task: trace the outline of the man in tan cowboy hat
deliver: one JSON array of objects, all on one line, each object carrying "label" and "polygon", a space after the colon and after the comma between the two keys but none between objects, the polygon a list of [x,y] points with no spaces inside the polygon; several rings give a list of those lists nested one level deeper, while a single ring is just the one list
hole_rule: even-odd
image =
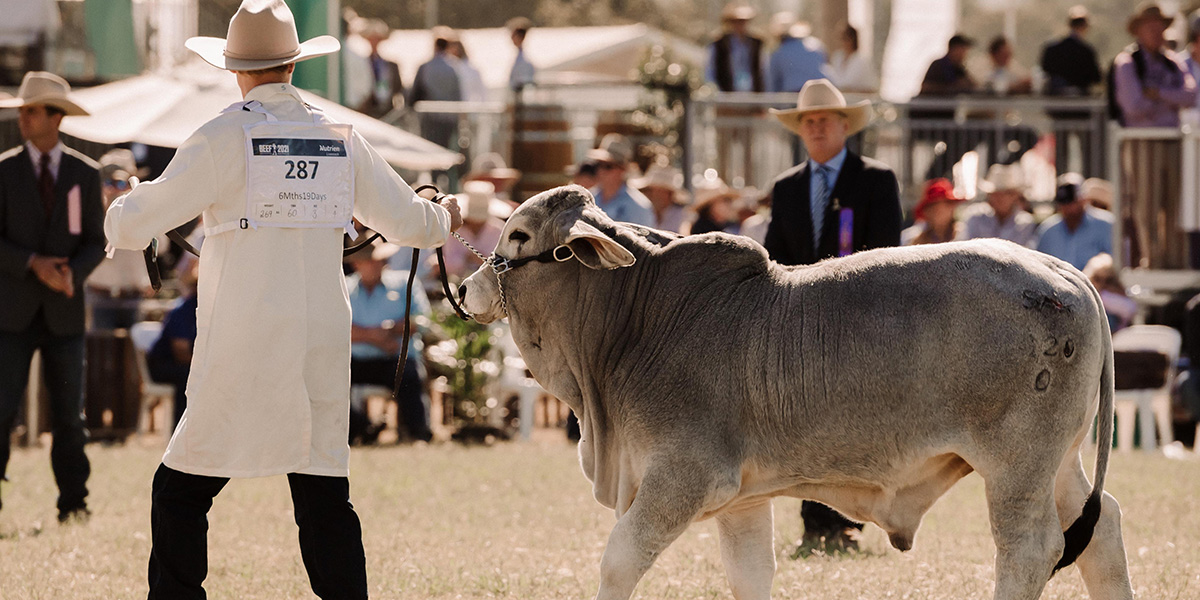
[{"label": "man in tan cowboy hat", "polygon": [[[902,218],[897,180],[892,170],[881,162],[855,154],[845,147],[847,137],[865,128],[871,120],[871,107],[869,101],[848,105],[840,92],[826,78],[806,82],[799,94],[796,110],[772,111],[784,126],[799,135],[809,156],[809,160],[781,174],[773,184],[772,217],[763,244],[773,260],[786,265],[811,264],[827,258],[848,255],[854,252],[899,244]],[[822,504],[805,501],[802,510],[805,526],[804,543],[800,551],[810,550],[823,543],[835,548],[853,546],[860,526]]]},{"label": "man in tan cowboy hat", "polygon": [[34,349],[41,352],[45,388],[49,393],[53,430],[52,466],[59,489],[58,518],[62,522],[89,515],[85,500],[90,466],[83,447],[88,436],[82,419],[85,316],[83,282],[104,257],[103,212],[98,164],[60,143],[59,126],[63,117],[89,114],[68,98],[69,86],[64,79],[47,72],[28,72],[15,98],[0,101],[0,107],[18,107],[18,126],[25,143],[0,155],[0,216],[0,275],[0,480],[4,480],[9,454],[10,432],[23,399]]},{"label": "man in tan cowboy hat", "polygon": [[763,41],[748,32],[748,24],[758,13],[752,6],[732,3],[725,6],[721,15],[723,27],[723,34],[711,44],[705,73],[707,81],[715,83],[721,91],[749,91],[760,92],[765,91],[762,69],[762,60]]},{"label": "man in tan cowboy hat", "polygon": [[633,159],[634,147],[628,138],[620,134],[612,133],[605,135],[597,148],[586,153],[587,158],[597,161],[597,185],[590,190],[596,201],[598,207],[614,220],[632,223],[652,228],[655,224],[653,208],[648,198],[639,191],[627,185],[627,179],[629,164]]},{"label": "man in tan cowboy hat", "polygon": [[1028,247],[1036,245],[1036,224],[1032,215],[1024,210],[1022,206],[1026,189],[1024,173],[1020,163],[1008,165],[994,164],[989,168],[986,179],[979,188],[987,194],[987,201],[973,205],[966,209],[963,220],[965,226],[964,239],[1000,238]]},{"label": "man in tan cowboy hat", "polygon": [[163,175],[116,200],[108,210],[104,229],[113,248],[139,249],[156,235],[202,215],[206,235],[199,267],[196,344],[187,389],[187,407],[153,480],[152,545],[149,567],[150,598],[205,598],[207,511],[229,478],[287,475],[292,492],[302,556],[314,592],[321,598],[367,598],[367,589],[360,523],[349,501],[348,432],[351,319],[342,272],[342,240],[354,217],[398,245],[439,247],[462,222],[452,197],[437,205],[418,197],[359,134],[307,106],[290,82],[295,62],[339,51],[337,39],[323,35],[300,44],[292,14],[283,0],[245,0],[230,22],[227,39],[191,38],[185,45],[215,67],[233,72],[244,97],[199,129],[181,145]]},{"label": "man in tan cowboy hat", "polygon": [[1116,102],[1120,110],[1120,122],[1127,127],[1176,127],[1180,125],[1179,110],[1196,105],[1197,85],[1186,65],[1165,47],[1165,31],[1174,18],[1164,14],[1162,9],[1156,2],[1143,2],[1137,6],[1128,23],[1128,31],[1135,39],[1135,43],[1116,56],[1112,66],[1113,86]]}]

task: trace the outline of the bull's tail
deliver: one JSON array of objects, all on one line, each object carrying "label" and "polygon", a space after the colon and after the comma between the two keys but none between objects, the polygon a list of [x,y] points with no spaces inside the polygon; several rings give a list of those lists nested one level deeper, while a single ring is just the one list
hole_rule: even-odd
[{"label": "bull's tail", "polygon": [[1064,533],[1065,545],[1062,557],[1054,568],[1054,572],[1072,564],[1086,548],[1092,537],[1101,512],[1101,500],[1106,472],[1112,446],[1113,426],[1114,364],[1110,327],[1099,295],[1092,285],[1087,285],[1092,292],[1099,310],[1103,329],[1102,344],[1103,348],[1102,357],[1103,363],[1100,386],[1100,401],[1097,415],[1098,417],[1097,454],[1093,490],[1086,500],[1082,513],[1069,527]]}]

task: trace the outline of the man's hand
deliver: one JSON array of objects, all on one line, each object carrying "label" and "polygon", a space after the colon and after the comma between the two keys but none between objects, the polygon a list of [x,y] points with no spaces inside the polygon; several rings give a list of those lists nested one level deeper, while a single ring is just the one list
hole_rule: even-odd
[{"label": "man's hand", "polygon": [[68,297],[73,297],[74,291],[71,269],[68,265],[68,259],[64,257],[52,257],[35,255],[30,262],[30,268],[41,282],[52,290],[62,293]]},{"label": "man's hand", "polygon": [[460,228],[463,222],[459,206],[455,196],[447,194],[440,200],[440,205],[450,213],[451,221],[450,231],[455,231]]}]

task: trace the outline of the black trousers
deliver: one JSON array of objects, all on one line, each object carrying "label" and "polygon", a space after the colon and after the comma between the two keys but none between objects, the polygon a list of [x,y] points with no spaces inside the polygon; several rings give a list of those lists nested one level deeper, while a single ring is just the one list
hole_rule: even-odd
[{"label": "black trousers", "polygon": [[[189,600],[207,598],[202,584],[207,574],[207,515],[215,497],[230,479],[187,474],[161,464],[154,477],[151,514],[152,548],[148,570],[149,600]],[[301,555],[314,593],[323,600],[359,600],[368,598],[361,524],[349,500],[349,478],[319,476],[290,473],[288,477],[299,534]]]},{"label": "black trousers", "polygon": [[[413,440],[431,441],[433,435],[423,397],[424,387],[417,358],[410,356],[406,362],[401,386],[397,397],[399,427],[404,429]],[[389,388],[393,387],[399,356],[380,359],[351,359],[351,385],[362,384],[378,385]],[[364,407],[356,407],[352,405],[350,417],[350,438],[362,437],[369,424]]]},{"label": "black trousers", "polygon": [[818,502],[810,501],[803,501],[801,509],[801,514],[804,524],[805,536],[830,536],[839,534],[848,529],[863,530],[863,524],[852,521],[828,506]]},{"label": "black trousers", "polygon": [[53,437],[50,456],[52,469],[59,491],[57,506],[61,513],[86,507],[87,483],[90,473],[90,463],[83,448],[89,437],[83,415],[83,392],[85,340],[83,335],[58,336],[50,332],[40,312],[24,332],[0,332],[0,479],[5,476],[10,453],[10,434],[25,395],[33,353],[37,348],[41,350],[43,379],[48,395]]}]

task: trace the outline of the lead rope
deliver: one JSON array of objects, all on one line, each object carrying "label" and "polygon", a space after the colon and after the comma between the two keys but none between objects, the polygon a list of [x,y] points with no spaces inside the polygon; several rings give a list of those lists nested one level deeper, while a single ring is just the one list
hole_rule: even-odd
[{"label": "lead rope", "polygon": [[[420,249],[413,248],[410,270],[407,287],[402,347],[394,379],[393,392],[393,398],[399,406],[399,393],[407,360],[412,328],[411,321],[412,292],[420,257]],[[440,271],[440,277],[446,299],[451,305],[458,317],[465,321],[471,320],[472,316],[461,307],[455,299],[449,284],[448,277],[445,267],[442,247],[438,247],[435,251]],[[443,195],[435,186],[426,184],[418,187],[414,191],[418,193],[426,189],[434,189],[435,195],[429,201],[437,203]],[[488,261],[469,243],[456,232],[450,233],[475,254],[486,262]],[[372,238],[380,235],[376,233]]]}]

